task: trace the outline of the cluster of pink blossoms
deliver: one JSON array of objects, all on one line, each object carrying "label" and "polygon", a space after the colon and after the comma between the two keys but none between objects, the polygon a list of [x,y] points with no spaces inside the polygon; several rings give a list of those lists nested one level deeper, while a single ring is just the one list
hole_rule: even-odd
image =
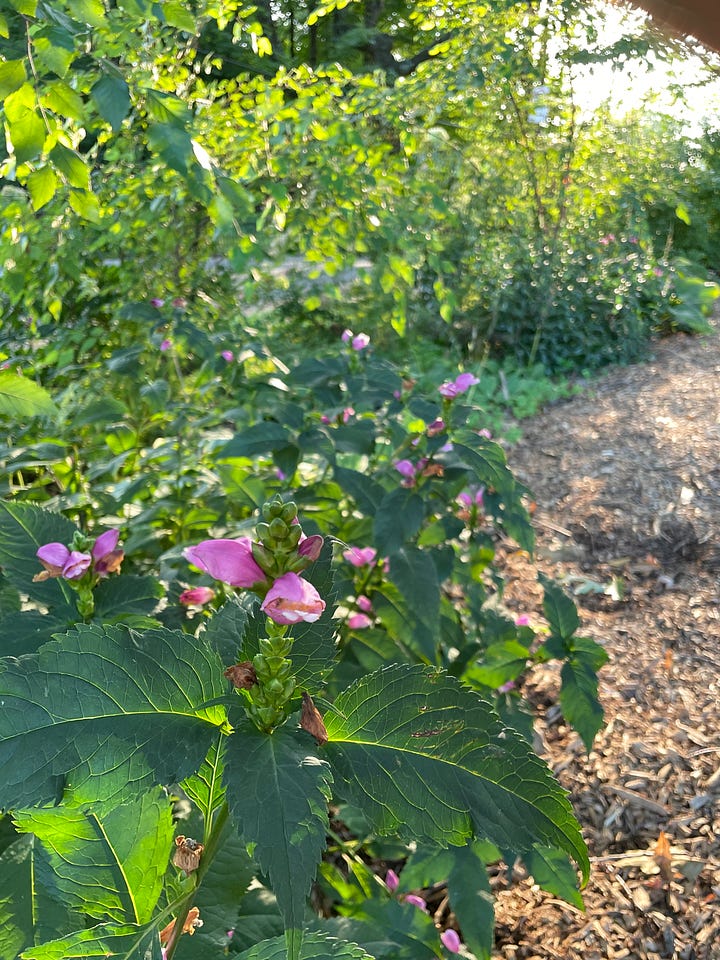
[{"label": "cluster of pink blossoms", "polygon": [[45,569],[33,578],[34,582],[57,578],[69,580],[78,580],[90,569],[97,577],[104,577],[119,570],[124,556],[123,550],[118,548],[119,530],[111,529],[96,538],[90,552],[75,550],[59,542],[53,542],[43,545],[37,550],[36,555]]},{"label": "cluster of pink blossoms", "polygon": [[370,342],[370,336],[364,333],[354,334],[352,330],[346,329],[342,334],[341,339],[343,343],[350,343],[354,351],[359,352],[366,349]]},{"label": "cluster of pink blossoms", "polygon": [[[273,579],[260,567],[253,555],[253,542],[246,537],[235,539],[207,540],[185,550],[184,555],[192,564],[212,577],[231,586],[253,590],[264,595],[261,608],[265,614],[277,623],[283,625],[317,621],[325,609],[325,603],[313,585],[296,573],[289,571]],[[297,556],[301,566],[309,564],[318,558],[323,542],[323,537],[317,535],[304,538],[298,545]]]},{"label": "cluster of pink blossoms", "polygon": [[446,399],[452,399],[465,392],[473,386],[479,383],[479,379],[469,372],[460,374],[454,381],[448,381],[444,383],[438,388],[438,392]]}]

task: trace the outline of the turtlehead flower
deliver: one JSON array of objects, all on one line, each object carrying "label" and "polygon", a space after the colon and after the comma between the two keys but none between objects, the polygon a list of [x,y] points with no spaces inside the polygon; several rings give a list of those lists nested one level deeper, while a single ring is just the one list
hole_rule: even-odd
[{"label": "turtlehead flower", "polygon": [[202,606],[210,602],[215,596],[215,591],[210,587],[199,586],[184,591],[180,594],[179,601],[182,605],[189,606]]},{"label": "turtlehead flower", "polygon": [[402,477],[408,480],[414,480],[416,473],[416,467],[410,460],[404,459],[394,463],[394,467]]},{"label": "turtlehead flower", "polygon": [[355,567],[361,567],[375,563],[377,552],[374,548],[368,547],[365,548],[351,547],[343,553],[343,558],[348,562]]},{"label": "turtlehead flower", "polygon": [[150,304],[157,309],[161,309],[164,305],[165,302],[164,299],[158,298],[153,298],[150,300]]},{"label": "turtlehead flower", "polygon": [[431,437],[435,436],[443,432],[446,428],[446,424],[442,418],[438,418],[428,425],[427,430],[427,435]]},{"label": "turtlehead flower", "polygon": [[519,616],[515,619],[515,625],[519,627],[526,626],[530,626],[530,619],[528,615],[524,614]]},{"label": "turtlehead flower", "polygon": [[159,348],[161,352],[165,352],[170,349],[172,345],[172,341],[169,339],[164,339],[161,343]]},{"label": "turtlehead flower", "polygon": [[364,613],[357,613],[349,616],[347,623],[348,627],[352,630],[358,630],[365,629],[372,625],[372,618]]},{"label": "turtlehead flower", "polygon": [[465,392],[473,386],[479,383],[479,379],[472,374],[468,372],[460,374],[454,381],[449,381],[442,384],[438,389],[439,393],[447,399],[452,399]]},{"label": "turtlehead flower", "polygon": [[397,890],[399,885],[399,878],[397,874],[393,869],[389,869],[386,874],[385,882],[387,887],[390,892],[393,892]]},{"label": "turtlehead flower", "polygon": [[114,528],[100,535],[95,541],[92,548],[93,569],[96,574],[102,577],[106,576],[110,573],[118,572],[124,557],[124,551],[118,548],[119,530]]},{"label": "turtlehead flower", "polygon": [[353,349],[357,352],[364,350],[370,344],[370,336],[364,333],[360,333],[352,338],[351,344]]},{"label": "turtlehead flower", "polygon": [[325,603],[320,596],[314,586],[295,573],[289,572],[275,580],[261,605],[263,612],[278,624],[290,625],[302,622],[316,622],[325,610]]},{"label": "turtlehead flower", "polygon": [[449,952],[456,953],[460,952],[461,942],[456,930],[448,929],[441,933],[440,938],[442,943]]},{"label": "turtlehead flower", "polygon": [[66,546],[56,541],[42,546],[37,550],[36,555],[45,569],[34,577],[32,581],[37,582],[60,577],[69,580],[79,579],[92,565],[92,554],[76,551],[72,551]]},{"label": "turtlehead flower", "polygon": [[350,342],[353,337],[353,332],[349,329],[345,329],[341,336],[341,340],[344,344]]},{"label": "turtlehead flower", "polygon": [[356,599],[356,604],[359,609],[365,613],[371,613],[373,610],[372,604],[369,598],[363,595],[359,595]]},{"label": "turtlehead flower", "polygon": [[497,693],[502,694],[508,693],[510,691],[515,688],[516,685],[514,681],[510,680],[497,688]]},{"label": "turtlehead flower", "polygon": [[230,350],[224,350],[221,352],[221,356],[226,362],[231,363],[234,358],[234,353]]},{"label": "turtlehead flower", "polygon": [[187,548],[184,552],[185,558],[195,566],[215,579],[236,587],[251,588],[266,581],[266,575],[256,562],[252,555],[252,542],[247,536],[233,540],[227,539],[206,540],[195,546]]}]

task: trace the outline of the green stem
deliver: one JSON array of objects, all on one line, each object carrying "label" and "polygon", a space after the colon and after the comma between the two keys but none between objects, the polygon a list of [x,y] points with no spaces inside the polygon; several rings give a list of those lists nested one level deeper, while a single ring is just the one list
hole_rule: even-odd
[{"label": "green stem", "polygon": [[224,803],[217,813],[212,823],[212,827],[207,839],[193,889],[181,900],[176,919],[165,950],[165,957],[169,960],[173,957],[182,933],[183,927],[196,897],[198,888],[207,872],[218,849],[228,820],[229,812],[227,803]]}]

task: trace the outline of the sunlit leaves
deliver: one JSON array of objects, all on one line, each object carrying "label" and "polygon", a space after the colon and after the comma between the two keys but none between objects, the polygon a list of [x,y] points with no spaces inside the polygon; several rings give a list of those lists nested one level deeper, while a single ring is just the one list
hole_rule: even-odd
[{"label": "sunlit leaves", "polygon": [[[38,384],[26,377],[9,372],[0,371],[0,416],[20,418],[42,415],[51,416],[57,413],[57,409],[52,399],[46,390]],[[39,199],[45,195],[46,191],[36,179],[34,186]],[[50,198],[32,204],[36,209]],[[28,185],[32,195],[34,189]]]},{"label": "sunlit leaves", "polygon": [[56,894],[70,910],[100,920],[141,923],[149,921],[160,894],[173,832],[173,826],[169,801],[163,791],[155,790],[133,803],[126,803],[101,818],[89,811],[69,810],[63,807],[16,811],[15,821],[22,833],[32,833],[44,846],[54,878]]}]

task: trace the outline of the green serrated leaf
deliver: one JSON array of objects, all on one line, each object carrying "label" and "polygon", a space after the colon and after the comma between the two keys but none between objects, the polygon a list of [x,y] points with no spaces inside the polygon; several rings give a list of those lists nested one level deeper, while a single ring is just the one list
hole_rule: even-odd
[{"label": "green serrated leaf", "polygon": [[356,942],[375,958],[386,960],[433,960],[442,954],[438,932],[429,916],[414,906],[397,900],[383,901],[372,899],[353,909],[352,918],[334,918],[323,922],[323,929],[347,941]]},{"label": "green serrated leaf", "polygon": [[36,556],[37,549],[42,545],[53,542],[70,544],[77,529],[74,524],[62,515],[45,510],[35,505],[0,501],[0,565],[7,580],[22,592],[56,610],[57,614],[77,619],[77,611],[72,590],[62,578],[33,583],[33,577],[42,571],[42,566]]},{"label": "green serrated leaf", "polygon": [[284,919],[286,930],[302,930],[306,906],[306,899],[325,845],[328,826],[327,806],[331,777],[328,765],[315,754],[311,736],[304,731],[283,726],[270,735],[260,732],[249,721],[239,726],[234,736],[229,739],[225,773],[228,803],[232,817],[246,844],[253,844],[254,858],[268,877]]},{"label": "green serrated leaf", "polygon": [[438,669],[394,664],[362,679],[341,694],[325,717],[329,741],[322,751],[332,765],[338,792],[363,810],[378,833],[397,833],[409,840],[427,840],[444,845],[463,845],[472,836],[486,837],[502,849],[526,851],[538,842],[562,848],[576,860],[586,878],[589,872],[588,854],[566,795],[545,766],[516,732],[504,727],[490,705]]},{"label": "green serrated leaf", "polygon": [[8,60],[0,64],[0,99],[3,100],[11,93],[23,86],[27,79],[27,75],[24,60]]},{"label": "green serrated leaf", "polygon": [[149,614],[156,608],[157,602],[164,594],[163,587],[155,577],[122,575],[112,577],[100,582],[94,591],[95,603],[95,618],[106,623],[122,622],[128,615]]},{"label": "green serrated leaf", "polygon": [[6,96],[3,104],[6,118],[8,135],[18,164],[22,164],[38,156],[43,151],[47,130],[39,111],[34,88],[26,82],[12,93]]},{"label": "green serrated leaf", "polygon": [[[35,416],[54,416],[58,414],[58,410],[49,393],[42,387],[26,377],[5,371],[0,371],[0,415],[19,419]],[[47,199],[36,205],[30,180],[44,173],[45,167],[30,176],[28,183],[35,210],[43,204]],[[33,185],[36,190],[41,189],[36,178]]]},{"label": "green serrated leaf", "polygon": [[34,58],[37,63],[49,72],[54,73],[59,77],[64,77],[68,70],[75,56],[75,44],[73,35],[69,31],[57,26],[46,26],[33,37]]},{"label": "green serrated leaf", "polygon": [[577,609],[571,598],[566,595],[559,585],[544,575],[539,573],[539,580],[544,589],[543,610],[550,626],[552,634],[566,644],[571,638],[580,625]]},{"label": "green serrated leaf", "polygon": [[5,848],[0,859],[0,956],[3,960],[15,960],[21,950],[35,942],[53,938],[75,929],[82,921],[81,917],[72,914],[57,897],[54,875],[46,854],[38,841],[33,836],[22,836]]},{"label": "green serrated leaf", "polygon": [[187,6],[175,0],[165,0],[162,5],[162,15],[166,23],[190,34],[195,34],[196,28],[196,21],[194,16]]},{"label": "green serrated leaf", "polygon": [[587,751],[591,749],[594,738],[603,725],[604,711],[598,699],[598,678],[595,670],[594,661],[591,657],[578,654],[571,657],[563,666],[561,672],[561,689],[559,698],[564,717],[579,734]]},{"label": "green serrated leaf", "polygon": [[170,804],[163,790],[157,789],[134,802],[124,804],[100,819],[90,811],[70,810],[61,806],[47,809],[17,811],[13,819],[20,832],[34,834],[48,853],[50,865],[54,873],[57,893],[69,908],[94,919],[142,924],[149,921],[161,892],[174,830]]},{"label": "green serrated leaf", "polygon": [[457,917],[462,933],[463,939],[470,951],[480,960],[491,960],[494,942],[494,924],[495,920],[493,898],[490,882],[482,853],[482,844],[470,844],[455,851],[454,863],[448,878],[448,893],[453,911]]},{"label": "green serrated leaf", "polygon": [[105,8],[102,0],[67,0],[68,7],[74,18],[97,28],[101,28],[106,25]]},{"label": "green serrated leaf", "polygon": [[108,924],[99,925],[88,930],[80,930],[65,937],[26,949],[20,956],[20,960],[86,960],[93,957],[106,958],[110,960],[163,960],[156,924],[151,923],[144,926]]},{"label": "green serrated leaf", "polygon": [[113,132],[117,132],[128,113],[131,105],[129,87],[122,77],[112,74],[105,74],[93,85],[90,92],[101,116],[111,125]]},{"label": "green serrated leaf", "polygon": [[390,579],[398,588],[403,597],[406,610],[407,625],[412,631],[414,643],[428,661],[434,661],[439,638],[440,582],[436,568],[430,553],[407,545],[392,555],[390,561]]},{"label": "green serrated leaf", "polygon": [[247,428],[236,435],[221,448],[218,454],[221,459],[226,459],[240,457],[254,458],[262,455],[268,455],[275,450],[287,446],[291,436],[285,427],[273,421],[266,421]]},{"label": "green serrated leaf", "polygon": [[373,541],[380,555],[397,553],[418,531],[424,519],[425,510],[422,498],[416,492],[403,488],[399,488],[386,494],[378,508],[374,518]]},{"label": "green serrated leaf", "polygon": [[516,640],[509,640],[490,645],[485,651],[482,658],[482,662],[471,665],[463,675],[465,680],[471,683],[476,683],[493,688],[499,687],[508,681],[516,678],[525,668],[528,658],[528,649]]},{"label": "green serrated leaf", "polygon": [[580,909],[584,909],[583,899],[576,886],[576,877],[574,869],[566,854],[555,848],[537,846],[523,856],[524,863],[535,881],[541,888],[564,900]]},{"label": "green serrated leaf", "polygon": [[[39,210],[53,198],[56,192],[58,183],[57,177],[53,169],[49,166],[43,166],[32,172],[27,178],[26,184],[30,197],[33,210]],[[0,411],[3,407],[2,386],[2,381],[0,377]],[[50,396],[46,395],[49,402],[53,405]]]},{"label": "green serrated leaf", "polygon": [[[298,960],[327,960],[331,957],[335,960],[374,960],[364,949],[355,944],[343,942],[335,938],[315,933],[308,933],[303,939]],[[256,945],[237,956],[237,960],[288,960],[285,938],[276,938]]]},{"label": "green serrated leaf", "polygon": [[99,202],[96,196],[88,190],[78,189],[71,189],[68,199],[70,206],[78,216],[93,223],[99,223],[101,218]]},{"label": "green serrated leaf", "polygon": [[90,173],[89,169],[80,156],[73,150],[62,144],[57,144],[50,153],[50,158],[57,169],[71,186],[83,191],[90,190]]},{"label": "green serrated leaf", "polygon": [[44,104],[47,108],[61,116],[80,121],[84,119],[85,109],[83,101],[79,94],[63,80],[57,80],[43,85],[42,99]]},{"label": "green serrated leaf", "polygon": [[[184,633],[158,629],[138,634],[119,627],[82,626],[46,645],[35,656],[3,663],[0,675],[0,698],[5,704],[0,719],[0,763],[6,773],[0,786],[0,807],[34,806],[57,800],[62,778],[84,763],[90,764],[90,779],[85,771],[85,794],[92,797],[92,780],[98,780],[97,795],[104,799],[102,781],[137,755],[152,768],[157,783],[179,782],[200,765],[218,731],[227,727],[225,712],[220,706],[203,706],[226,692],[220,661],[205,645]],[[128,798],[148,787],[145,780],[125,784]]]},{"label": "green serrated leaf", "polygon": [[37,0],[9,0],[10,6],[19,13],[32,17],[36,16]]},{"label": "green serrated leaf", "polygon": [[220,734],[212,744],[198,772],[182,782],[182,786],[186,794],[196,805],[202,814],[207,830],[213,819],[215,814],[225,801],[225,790],[222,778],[224,766],[224,754],[228,738]]}]

